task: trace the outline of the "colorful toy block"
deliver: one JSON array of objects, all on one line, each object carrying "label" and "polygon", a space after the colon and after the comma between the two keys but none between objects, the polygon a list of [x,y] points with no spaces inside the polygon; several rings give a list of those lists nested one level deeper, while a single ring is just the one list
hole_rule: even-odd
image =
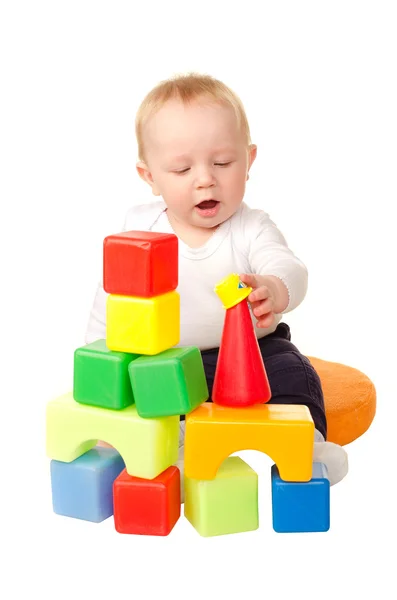
[{"label": "colorful toy block", "polygon": [[[247,300],[251,289],[242,283],[234,272],[215,287],[226,313],[211,403],[200,350],[194,346],[175,348],[180,340],[180,298],[178,292],[178,238],[174,234],[131,231],[105,237],[103,249],[103,286],[108,295],[106,302],[106,338],[75,349],[73,390],[47,404],[46,423],[46,452],[50,460],[53,509],[58,514],[99,523],[113,514],[115,530],[127,534],[167,536],[180,518],[182,502],[185,516],[200,535],[206,537],[258,530],[258,475],[235,453],[247,449],[262,451],[275,462],[271,470],[273,527],[276,532],[328,531],[330,518],[330,486],[324,464],[313,462],[314,423],[307,405],[270,405],[271,392]],[[179,448],[179,415],[186,415],[185,444]],[[96,446],[98,442],[110,444],[111,448]]]},{"label": "colorful toy block", "polygon": [[153,480],[148,480],[129,476],[124,469],[114,482],[114,517],[115,529],[120,533],[165,536],[169,534],[178,520],[181,512],[180,491],[180,472],[176,466],[171,466]]},{"label": "colorful toy block", "polygon": [[177,292],[173,291],[153,298],[143,298],[112,295],[107,296],[107,318],[106,341],[107,347],[112,350],[136,354],[151,355],[157,354],[179,343],[180,337],[180,297]]},{"label": "colorful toy block", "polygon": [[273,465],[271,469],[273,524],[274,530],[279,533],[308,532],[324,532],[330,529],[330,484],[328,479],[326,466],[321,463],[313,463],[313,476],[309,482],[286,482],[281,479],[277,466]]},{"label": "colorful toy block", "polygon": [[60,515],[81,519],[98,523],[113,515],[113,483],[125,467],[123,459],[115,449],[97,447],[89,451],[70,463],[66,463],[52,460],[50,464],[53,508],[54,512]]},{"label": "colorful toy block", "polygon": [[150,297],[161,295],[176,289],[178,284],[178,239],[176,235],[172,234],[135,231],[130,231],[108,236],[104,240],[103,286],[105,291],[110,294],[129,296]]},{"label": "colorful toy block", "polygon": [[134,403],[134,398],[128,371],[129,364],[141,355],[110,351],[106,345],[106,340],[102,339],[74,350],[74,379],[73,394],[74,400],[80,403],[110,409],[119,410]]},{"label": "colorful toy block", "polygon": [[278,466],[282,479],[290,481],[309,481],[312,476],[312,466],[314,435],[314,424],[308,407],[301,405],[285,405],[267,404],[238,408],[219,406],[213,403],[206,402],[186,416],[185,463],[185,476],[194,479],[214,479],[219,467],[226,457],[238,451],[247,449],[258,450],[268,455]]},{"label": "colorful toy block", "polygon": [[134,476],[153,479],[178,460],[179,432],[179,416],[172,416],[154,419],[142,419],[137,413],[135,404],[118,411],[80,404],[74,401],[72,391],[54,400],[47,404],[47,454],[49,458],[64,462],[71,462],[95,446],[98,440],[106,441],[119,452],[123,459],[128,473]]},{"label": "colorful toy block", "polygon": [[128,368],[132,388],[138,413],[141,417],[146,418],[187,414],[208,399],[209,395],[201,354],[197,347],[171,348],[154,356],[143,356],[131,362]]},{"label": "colorful toy block", "polygon": [[215,479],[207,481],[192,479],[185,477],[185,497],[184,514],[201,536],[207,537],[255,530],[259,528],[258,507],[258,477],[254,470],[237,455],[226,459],[219,468]]}]

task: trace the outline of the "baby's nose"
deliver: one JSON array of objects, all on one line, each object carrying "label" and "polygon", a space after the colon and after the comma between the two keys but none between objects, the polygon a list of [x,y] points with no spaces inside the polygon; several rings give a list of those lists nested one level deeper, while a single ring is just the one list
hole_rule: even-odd
[{"label": "baby's nose", "polygon": [[212,172],[212,170],[207,168],[208,169],[203,169],[198,173],[197,178],[197,187],[212,187],[215,183],[215,178]]}]

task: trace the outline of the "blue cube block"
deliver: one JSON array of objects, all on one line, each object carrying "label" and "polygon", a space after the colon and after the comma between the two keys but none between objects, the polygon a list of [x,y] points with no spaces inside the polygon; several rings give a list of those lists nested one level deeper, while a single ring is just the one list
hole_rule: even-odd
[{"label": "blue cube block", "polygon": [[50,466],[52,491],[53,509],[56,514],[99,523],[113,515],[113,482],[125,467],[125,463],[119,453],[114,448],[96,447],[69,463],[52,460]]},{"label": "blue cube block", "polygon": [[328,531],[330,527],[330,486],[326,466],[321,463],[313,463],[312,479],[308,482],[288,482],[281,479],[276,465],[274,464],[271,469],[272,493],[273,525],[274,530],[279,533],[310,532],[321,532]]}]

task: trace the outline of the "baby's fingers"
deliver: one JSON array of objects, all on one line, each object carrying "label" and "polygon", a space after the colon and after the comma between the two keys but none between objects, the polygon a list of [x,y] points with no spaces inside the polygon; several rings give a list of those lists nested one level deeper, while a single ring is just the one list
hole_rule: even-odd
[{"label": "baby's fingers", "polygon": [[263,286],[262,286],[252,291],[248,298],[249,302],[253,303],[267,299],[269,296],[269,291],[267,287]]},{"label": "baby's fingers", "polygon": [[274,321],[274,313],[268,313],[266,316],[258,320],[257,325],[258,328],[267,328],[271,326]]},{"label": "baby's fingers", "polygon": [[257,302],[252,305],[253,313],[256,317],[260,317],[272,312],[274,308],[274,304],[273,299],[269,298],[265,300]]}]

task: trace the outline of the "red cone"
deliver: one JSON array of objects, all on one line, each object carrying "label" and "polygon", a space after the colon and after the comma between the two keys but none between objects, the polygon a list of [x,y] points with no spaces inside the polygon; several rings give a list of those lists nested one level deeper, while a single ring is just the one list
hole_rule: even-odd
[{"label": "red cone", "polygon": [[259,346],[255,333],[248,306],[248,302],[246,299],[226,310],[226,314],[216,370],[212,395],[213,402],[219,405],[234,407],[242,407],[269,402],[271,395],[271,391]]}]

